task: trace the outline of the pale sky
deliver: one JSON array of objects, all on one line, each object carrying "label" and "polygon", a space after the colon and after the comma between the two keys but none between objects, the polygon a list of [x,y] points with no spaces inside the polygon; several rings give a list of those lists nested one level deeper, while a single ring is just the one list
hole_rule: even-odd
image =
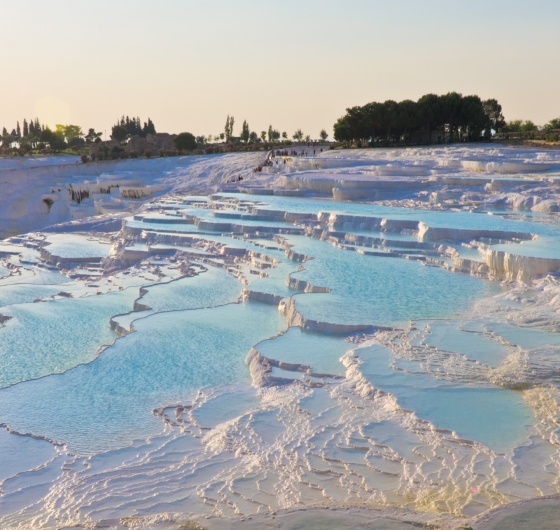
[{"label": "pale sky", "polygon": [[298,128],[315,138],[323,127],[332,135],[332,125],[347,107],[374,101],[416,99],[426,93],[458,92],[496,98],[502,104],[506,119],[530,119],[541,124],[560,115],[560,0],[285,0],[281,2],[258,0],[97,0],[88,3],[82,0],[0,0],[0,127],[14,128],[16,121],[37,116],[46,124],[74,124],[108,131],[121,114],[153,119],[158,132],[212,134],[222,132],[228,113],[236,118],[234,133],[238,134],[244,118],[257,133],[271,126],[290,135]]}]

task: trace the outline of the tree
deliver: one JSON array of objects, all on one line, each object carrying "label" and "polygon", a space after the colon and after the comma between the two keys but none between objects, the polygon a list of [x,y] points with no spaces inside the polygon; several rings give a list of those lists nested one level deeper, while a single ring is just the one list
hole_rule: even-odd
[{"label": "tree", "polygon": [[254,131],[250,133],[250,139],[251,143],[255,144],[258,142],[259,138],[256,132],[254,132]]},{"label": "tree", "polygon": [[[348,122],[348,115],[339,118],[333,127],[335,140],[339,142],[347,142],[351,141],[352,132],[350,126]],[[298,129],[292,138],[296,139],[296,134],[302,131]]]},{"label": "tree", "polygon": [[128,139],[129,135],[127,129],[124,127],[120,125],[113,125],[112,130],[111,139],[115,140],[119,142],[122,142]]},{"label": "tree", "polygon": [[75,138],[80,138],[84,135],[80,126],[72,125],[65,125],[57,124],[55,132],[59,133],[65,138],[68,143],[72,142]]},{"label": "tree", "polygon": [[197,147],[197,142],[193,134],[188,132],[184,132],[177,135],[173,140],[176,148],[180,151],[194,151]]},{"label": "tree", "polygon": [[560,117],[550,120],[545,126],[544,124],[544,129],[548,131],[560,129]]},{"label": "tree", "polygon": [[273,129],[272,132],[272,138],[274,142],[279,141],[280,137],[281,136],[279,131],[275,129]]},{"label": "tree", "polygon": [[479,97],[474,95],[464,97],[454,91],[442,96],[428,94],[420,98],[417,102],[406,100],[399,102],[388,100],[383,103],[372,102],[365,105],[347,108],[345,114],[334,125],[334,136],[337,141],[360,145],[367,144],[371,138],[372,147],[380,140],[387,142],[399,142],[407,139],[412,141],[412,132],[421,128],[427,129],[430,142],[434,131],[446,132],[451,140],[460,139],[478,140],[483,131],[489,131],[492,126],[500,127],[503,122],[501,107],[496,100],[488,100],[483,103]]},{"label": "tree", "polygon": [[2,146],[5,147],[10,147],[11,145],[15,140],[13,136],[14,135],[9,134],[6,128],[4,127],[2,131]]},{"label": "tree", "polygon": [[525,133],[537,131],[538,127],[530,120],[526,120],[521,126],[521,132]]},{"label": "tree", "polygon": [[287,132],[282,132],[282,137],[284,140],[288,139],[288,137]]},{"label": "tree", "polygon": [[154,124],[150,118],[148,118],[148,123],[144,122],[144,125],[142,129],[142,133],[141,136],[145,137],[149,134],[154,135],[156,134],[156,132]]},{"label": "tree", "polygon": [[513,121],[506,122],[506,123],[502,129],[503,132],[510,133],[521,132],[522,120],[511,120]]},{"label": "tree", "polygon": [[327,139],[329,135],[326,131],[325,129],[321,129],[320,134],[321,135],[319,135],[323,142],[325,142]]},{"label": "tree", "polygon": [[412,138],[412,133],[420,124],[418,113],[418,108],[417,103],[411,100],[405,100],[398,103],[398,127],[402,135],[406,137],[408,135],[407,141],[411,144]]},{"label": "tree", "polygon": [[483,130],[488,126],[488,119],[484,112],[482,101],[479,97],[475,95],[463,97],[462,116],[462,126],[465,130],[468,141],[478,140],[481,138]]},{"label": "tree", "polygon": [[266,131],[261,131],[260,137],[264,143],[266,141],[267,133]]},{"label": "tree", "polygon": [[458,130],[463,121],[462,118],[464,117],[463,110],[463,96],[456,92],[450,92],[443,96],[439,97],[440,105],[441,119],[442,123],[445,127],[449,137],[449,141],[453,142],[458,135]]},{"label": "tree", "polygon": [[53,131],[47,126],[41,133],[39,137],[40,141],[43,142],[48,143],[51,148],[55,150],[60,150],[65,148],[66,144],[64,140],[64,136],[63,132],[59,130]]},{"label": "tree", "polygon": [[432,143],[432,131],[443,124],[443,120],[439,95],[432,94],[428,94],[421,97],[418,101],[420,119],[422,123],[428,130],[428,142]]},{"label": "tree", "polygon": [[99,143],[101,140],[102,133],[101,132],[97,133],[93,128],[89,128],[87,135],[85,135],[85,140],[87,144],[95,143]]},{"label": "tree", "polygon": [[195,136],[197,137],[195,139],[198,146],[203,147],[207,142],[207,140],[205,136],[203,135],[199,136]]},{"label": "tree", "polygon": [[268,136],[268,140],[271,144],[272,143],[274,138],[273,137],[273,129],[271,125],[270,124],[268,130],[267,134]]},{"label": "tree", "polygon": [[488,135],[485,129],[485,136],[490,137],[492,128],[496,132],[497,132],[504,127],[505,123],[504,117],[502,113],[502,108],[496,99],[490,99],[483,101],[483,108],[484,112],[487,117],[488,121]]},{"label": "tree", "polygon": [[240,136],[242,140],[243,141],[247,144],[249,140],[250,134],[248,123],[245,119],[242,125],[242,130]]},{"label": "tree", "polygon": [[232,137],[233,137],[233,129],[235,121],[235,120],[233,116],[231,118],[228,114],[227,118],[226,123],[224,130],[226,142],[230,142]]},{"label": "tree", "polygon": [[301,129],[297,129],[294,133],[292,137],[295,140],[301,142],[304,136],[304,135]]},{"label": "tree", "polygon": [[18,120],[16,130],[16,136],[18,139],[21,138],[22,135],[21,134],[20,124]]},{"label": "tree", "polygon": [[26,137],[29,133],[29,128],[28,123],[26,119],[24,119],[23,122],[23,136]]},{"label": "tree", "polygon": [[[375,147],[375,138],[385,136],[387,128],[385,107],[383,103],[372,102],[362,107],[362,112],[354,116],[348,116],[348,119],[339,124],[338,136],[348,136],[343,141],[350,141],[356,138],[371,139],[371,146]],[[337,136],[335,130],[335,140],[340,141]]]}]

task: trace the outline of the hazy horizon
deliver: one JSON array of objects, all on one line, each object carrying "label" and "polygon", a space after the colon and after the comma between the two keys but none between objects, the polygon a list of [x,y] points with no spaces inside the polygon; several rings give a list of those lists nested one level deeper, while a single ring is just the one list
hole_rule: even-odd
[{"label": "hazy horizon", "polygon": [[156,6],[145,0],[77,4],[68,0],[30,1],[24,5],[3,3],[0,23],[4,80],[0,102],[0,126],[15,127],[16,121],[38,117],[46,124],[70,123],[107,132],[121,114],[153,120],[158,131],[175,133],[186,131],[205,135],[222,133],[227,114],[235,116],[235,135],[245,118],[257,133],[271,126],[290,135],[298,127],[315,138],[323,127],[332,135],[332,124],[350,106],[389,99],[416,99],[426,93],[456,92],[498,98],[507,120],[530,119],[541,125],[560,115],[560,70],[550,65],[560,40],[557,30],[560,3],[544,0],[529,4],[516,0],[458,2],[401,0],[389,3],[373,0],[357,0],[347,3],[289,0],[274,8],[254,0],[195,2],[188,0],[169,0]]}]

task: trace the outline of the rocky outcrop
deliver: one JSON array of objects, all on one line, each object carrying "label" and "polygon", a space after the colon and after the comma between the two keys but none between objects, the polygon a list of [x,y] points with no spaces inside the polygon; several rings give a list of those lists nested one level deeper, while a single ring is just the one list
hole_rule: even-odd
[{"label": "rocky outcrop", "polygon": [[484,256],[484,261],[488,267],[491,275],[497,278],[527,282],[534,276],[545,274],[560,269],[560,259],[554,259],[534,257],[511,254],[506,252],[486,248]]},{"label": "rocky outcrop", "polygon": [[289,275],[286,281],[286,285],[290,288],[303,292],[308,293],[326,293],[331,292],[331,289],[327,287],[316,286],[307,281],[295,278]]},{"label": "rocky outcrop", "polygon": [[145,138],[137,135],[131,136],[127,144],[126,149],[128,152],[133,151],[137,151],[141,153],[146,150],[151,150],[155,153],[161,149],[168,150],[177,150],[172,139],[177,135],[173,135],[166,133],[158,133],[155,135],[148,134]]},{"label": "rocky outcrop", "polygon": [[438,227],[430,227],[421,222],[418,225],[419,229],[418,234],[418,241],[425,242],[446,240],[457,241],[469,241],[481,238],[486,238],[498,240],[517,241],[522,241],[531,240],[534,238],[533,234],[520,232],[488,230],[465,229]]},{"label": "rocky outcrop", "polygon": [[100,153],[101,148],[107,148],[110,152],[116,147],[121,147],[121,142],[114,140],[106,140],[108,141],[103,141],[96,143],[90,144],[89,149],[89,155],[96,155]]},{"label": "rocky outcrop", "polygon": [[287,322],[289,327],[299,327],[306,330],[332,334],[349,335],[356,332],[371,332],[376,329],[373,325],[350,324],[337,324],[322,322],[304,318],[297,310],[293,298],[283,299],[278,306],[280,312],[286,316]]},{"label": "rocky outcrop", "polygon": [[241,293],[241,297],[242,301],[255,301],[272,305],[278,306],[284,297],[268,293],[254,291],[244,288]]}]

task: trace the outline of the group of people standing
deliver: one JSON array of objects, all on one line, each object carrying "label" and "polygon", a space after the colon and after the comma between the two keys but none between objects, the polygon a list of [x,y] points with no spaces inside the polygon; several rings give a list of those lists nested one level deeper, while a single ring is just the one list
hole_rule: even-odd
[{"label": "group of people standing", "polygon": [[[253,172],[262,172],[264,167],[279,167],[281,162],[279,157],[309,157],[307,150],[288,149],[280,150],[274,150],[274,149],[269,152],[265,161],[254,169]],[[317,154],[317,142],[307,142],[307,148],[313,147],[313,157]],[[283,162],[284,166],[287,162],[285,158],[284,158]],[[324,149],[320,148],[320,152],[322,153]],[[275,163],[271,160],[275,158]]]}]

